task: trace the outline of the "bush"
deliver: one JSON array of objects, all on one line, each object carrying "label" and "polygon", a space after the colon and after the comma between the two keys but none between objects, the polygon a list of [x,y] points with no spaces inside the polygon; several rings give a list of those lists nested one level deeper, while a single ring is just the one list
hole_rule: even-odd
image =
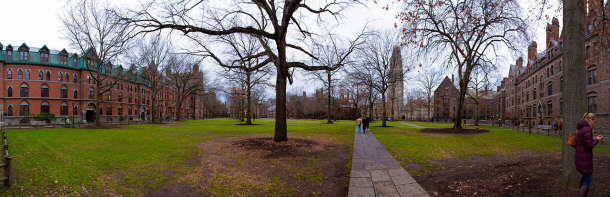
[{"label": "bush", "polygon": [[126,120],[127,119],[126,116],[122,115],[119,117],[119,121],[122,122]]},{"label": "bush", "polygon": [[45,121],[46,123],[50,123],[52,121],[56,119],[56,118],[55,114],[50,113],[46,113],[44,112],[39,114],[34,117],[33,118],[38,121]]}]

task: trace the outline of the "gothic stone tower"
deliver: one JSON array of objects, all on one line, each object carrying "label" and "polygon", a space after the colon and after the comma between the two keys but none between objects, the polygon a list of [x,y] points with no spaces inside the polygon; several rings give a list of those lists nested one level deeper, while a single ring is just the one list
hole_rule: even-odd
[{"label": "gothic stone tower", "polygon": [[404,95],[403,72],[403,67],[400,46],[397,46],[394,50],[391,58],[390,67],[389,88],[387,92],[387,107],[390,112],[388,116],[394,120],[398,120],[402,119],[403,115],[403,103]]}]

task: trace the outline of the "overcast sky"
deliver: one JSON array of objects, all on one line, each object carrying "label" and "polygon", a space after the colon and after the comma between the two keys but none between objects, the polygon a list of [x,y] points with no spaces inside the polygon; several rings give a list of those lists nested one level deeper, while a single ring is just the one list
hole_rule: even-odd
[{"label": "overcast sky", "polygon": [[[71,52],[68,42],[62,38],[62,26],[58,18],[66,4],[65,0],[20,0],[16,1],[0,0],[0,19],[1,17],[0,42],[5,46],[11,44],[14,46],[18,46],[24,43],[31,47],[40,47],[44,45],[52,49],[60,50],[65,48]],[[368,1],[365,6],[359,6],[351,9],[344,13],[345,17],[342,21],[343,23],[338,34],[342,34],[349,38],[361,29],[367,21],[373,21],[369,24],[371,28],[386,29],[394,28],[394,23],[400,23],[395,18],[399,6],[391,6],[389,12],[381,8],[388,3],[375,4],[373,1]],[[295,84],[288,87],[288,91],[306,91],[311,94],[316,88],[323,86],[322,84],[314,81],[302,80],[296,80]],[[532,30],[535,34],[532,39],[538,42],[538,46],[544,46],[545,38],[544,28],[546,27],[546,21],[540,21],[531,25]],[[508,72],[508,67],[516,58],[506,54],[511,61],[498,63],[502,76],[506,76]],[[204,64],[202,70],[209,71],[214,69],[216,65],[212,65]],[[138,1],[132,0],[115,1],[124,4],[134,4]],[[409,87],[405,87],[406,92],[410,90]],[[545,49],[539,48],[539,52]],[[557,14],[550,14],[551,17]],[[303,79],[309,79],[304,77],[300,76]],[[525,54],[524,48],[522,53]]]}]

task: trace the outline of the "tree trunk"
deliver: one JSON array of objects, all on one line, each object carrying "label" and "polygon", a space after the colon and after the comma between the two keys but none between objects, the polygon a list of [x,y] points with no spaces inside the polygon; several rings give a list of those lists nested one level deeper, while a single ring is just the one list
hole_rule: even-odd
[{"label": "tree trunk", "polygon": [[179,121],[181,120],[181,117],[182,113],[181,115],[182,105],[182,99],[179,98],[177,101],[176,106],[176,120]]},{"label": "tree trunk", "polygon": [[286,84],[287,82],[285,72],[283,68],[278,68],[276,76],[276,104],[275,121],[276,119],[275,126],[275,130],[274,141],[277,142],[283,141],[287,141],[287,135],[286,112]]},{"label": "tree trunk", "polygon": [[95,112],[95,125],[96,127],[100,127],[101,125],[100,117],[101,115],[100,113],[101,109],[101,105],[100,107],[101,99],[104,97],[100,95],[100,88],[101,84],[99,81],[97,84],[96,82],[95,96],[96,94],[95,100],[95,104],[97,109]]},{"label": "tree trunk", "polygon": [[462,113],[464,109],[464,103],[466,90],[466,86],[462,85],[461,79],[460,81],[460,91],[458,99],[458,111],[456,112],[454,125],[453,128],[456,129],[462,129]]},{"label": "tree trunk", "polygon": [[562,138],[562,186],[566,188],[575,189],[579,187],[580,174],[575,170],[575,149],[567,144],[569,134],[576,130],[576,123],[587,109],[586,98],[586,73],[584,63],[585,39],[585,15],[584,2],[579,0],[570,0],[564,1],[563,10],[564,15],[563,20],[564,27],[562,34],[564,37],[563,49],[564,71],[564,104],[563,102],[564,116]]},{"label": "tree trunk", "polygon": [[474,126],[479,126],[479,119],[480,121],[479,112],[479,107],[480,105],[477,101],[476,105],[475,118]]},{"label": "tree trunk", "polygon": [[327,110],[328,118],[327,122],[328,124],[332,124],[333,123],[331,119],[332,118],[331,105],[331,97],[332,99],[331,90],[332,85],[331,76],[331,72],[329,71],[325,71],[327,72],[328,88],[328,97]]},{"label": "tree trunk", "polygon": [[369,118],[373,119],[373,91],[372,93],[373,89],[372,86],[369,86],[369,104],[368,108],[369,114]]},{"label": "tree trunk", "polygon": [[393,86],[392,91],[392,96],[391,100],[392,98],[391,107],[391,116],[393,122],[395,118],[394,107],[395,91],[395,89]]},{"label": "tree trunk", "polygon": [[387,117],[386,106],[386,99],[385,92],[383,92],[381,93],[382,97],[382,125],[380,126],[384,127],[388,126],[386,124]]},{"label": "tree trunk", "polygon": [[252,119],[251,104],[251,80],[250,78],[251,72],[246,72],[247,79],[246,83],[247,89],[246,95],[247,103],[247,108],[246,121],[246,125],[250,125],[252,124],[251,117]]},{"label": "tree trunk", "polygon": [[152,123],[156,123],[157,122],[156,118],[157,120],[157,115],[156,98],[156,93],[157,95],[156,91],[151,91],[152,93],[151,98],[152,106],[151,104]]}]

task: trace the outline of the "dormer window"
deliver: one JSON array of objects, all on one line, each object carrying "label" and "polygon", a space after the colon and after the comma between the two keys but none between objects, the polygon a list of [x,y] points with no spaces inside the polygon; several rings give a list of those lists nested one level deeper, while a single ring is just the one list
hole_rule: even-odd
[{"label": "dormer window", "polygon": [[40,57],[40,61],[43,62],[49,62],[49,50],[45,47],[47,46],[43,46],[43,48],[39,50]]},{"label": "dormer window", "polygon": [[78,57],[75,53],[72,57],[72,66],[76,67],[79,65],[77,63]]},{"label": "dormer window", "polygon": [[63,50],[59,53],[59,63],[63,65],[67,65],[68,63],[68,54],[65,49]]},{"label": "dormer window", "polygon": [[12,56],[13,49],[11,45],[9,45],[8,47],[7,45],[6,52],[7,50],[7,55],[6,60],[10,60],[9,61],[13,60],[13,54]]},{"label": "dormer window", "polygon": [[23,45],[19,48],[19,60],[22,61],[28,61],[29,57],[29,49],[25,44]]}]

